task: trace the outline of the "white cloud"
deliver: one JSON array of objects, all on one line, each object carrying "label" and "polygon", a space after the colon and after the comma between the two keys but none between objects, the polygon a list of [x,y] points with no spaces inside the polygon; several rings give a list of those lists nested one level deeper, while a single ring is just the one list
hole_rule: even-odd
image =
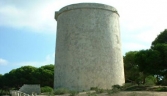
[{"label": "white cloud", "polygon": [[[35,32],[40,32],[55,33],[56,31],[56,22],[54,19],[54,12],[67,5],[75,3],[90,2],[101,3],[113,6],[117,9],[119,14],[120,14],[120,23],[121,33],[123,48],[125,47],[123,46],[130,46],[125,44],[127,44],[136,43],[136,47],[132,49],[146,48],[145,45],[150,46],[151,42],[155,39],[156,36],[166,28],[167,28],[167,13],[166,11],[167,7],[166,5],[167,1],[165,0],[147,0],[143,1],[139,0],[67,0],[69,1],[61,0],[45,0],[41,1],[39,0],[35,0],[37,1],[29,2],[14,2],[6,3],[1,6],[0,7],[0,26],[7,26],[17,28],[26,28],[34,31]],[[138,46],[138,45],[142,45],[143,46]],[[131,48],[128,49],[131,50]]]},{"label": "white cloud", "polygon": [[[42,32],[55,33],[56,21],[54,19],[54,9],[52,5],[50,8],[50,5],[46,3],[43,5],[44,1],[43,3],[38,4],[38,6],[34,5],[35,6],[26,6],[29,8],[27,8],[23,6],[22,8],[15,6],[11,4],[4,5],[0,7],[0,21],[0,26],[6,26],[15,28],[19,29],[22,28],[26,28],[35,32]],[[38,2],[37,2],[35,3],[40,3]]]},{"label": "white cloud", "polygon": [[8,63],[8,61],[4,59],[0,58],[0,65],[7,65]]}]

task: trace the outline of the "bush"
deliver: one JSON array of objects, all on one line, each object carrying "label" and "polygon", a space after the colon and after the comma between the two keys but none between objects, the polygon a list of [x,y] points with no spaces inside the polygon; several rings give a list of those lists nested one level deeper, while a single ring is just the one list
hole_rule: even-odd
[{"label": "bush", "polygon": [[122,87],[121,85],[121,90],[126,90],[128,88],[135,86],[134,84],[130,83],[125,83]]},{"label": "bush", "polygon": [[61,88],[54,90],[54,92],[55,95],[60,95],[64,94],[69,93],[69,90],[68,90],[64,88]]},{"label": "bush", "polygon": [[80,92],[75,91],[70,91],[70,96],[75,96]]},{"label": "bush", "polygon": [[107,90],[107,93],[110,94],[116,93],[120,92],[122,87],[119,85],[113,85],[111,90]]},{"label": "bush", "polygon": [[97,96],[95,92],[91,93],[89,92],[88,91],[87,96]]},{"label": "bush", "polygon": [[105,91],[102,89],[98,89],[94,90],[96,91],[96,93],[100,94],[98,93],[103,93]]},{"label": "bush", "polygon": [[94,90],[98,89],[98,87],[91,87],[90,90]]},{"label": "bush", "polygon": [[98,93],[103,93],[104,91],[104,89],[101,89],[97,87],[91,87],[90,90],[95,90],[97,94]]},{"label": "bush", "polygon": [[157,91],[165,91],[166,92],[167,91],[167,87],[160,87],[155,90]]},{"label": "bush", "polygon": [[121,86],[119,85],[114,85],[113,84],[112,89],[117,89],[115,88],[120,89],[121,89]]},{"label": "bush", "polygon": [[41,93],[50,92],[54,91],[52,90],[54,89],[48,86],[44,86],[46,87],[41,87]]},{"label": "bush", "polygon": [[145,84],[143,85],[152,86],[156,84],[156,78],[154,76],[148,75],[150,76],[147,76],[145,80]]}]

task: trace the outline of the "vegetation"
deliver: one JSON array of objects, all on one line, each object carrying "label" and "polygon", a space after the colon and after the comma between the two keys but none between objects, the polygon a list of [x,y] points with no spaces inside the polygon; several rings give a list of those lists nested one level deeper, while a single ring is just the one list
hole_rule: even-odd
[{"label": "vegetation", "polygon": [[54,94],[56,95],[60,95],[69,93],[70,91],[67,89],[63,88],[59,88],[59,89],[54,90]]},{"label": "vegetation", "polygon": [[[150,86],[155,85],[167,85],[167,29],[166,29],[158,35],[152,43],[150,47],[150,49],[134,51],[130,51],[125,54],[125,56],[123,56],[125,73],[125,80],[126,84],[123,86],[116,85],[112,86],[112,90],[107,90],[109,94],[113,93],[118,92],[121,90],[140,90],[142,89],[147,90],[162,91],[166,91],[167,89],[166,87],[161,87],[153,89],[149,88]],[[53,86],[54,70],[54,66],[55,65],[52,64],[48,65],[42,66],[38,68],[31,66],[23,66],[19,68],[11,70],[9,73],[4,74],[4,75],[0,74],[0,94],[3,93],[9,93],[8,90],[12,88],[13,89],[18,89],[24,84],[40,84],[42,88],[41,87],[41,92],[53,92]],[[66,89],[61,88],[54,91],[54,94],[58,94],[58,95],[67,93],[73,96],[77,94],[78,93],[74,91],[70,91]],[[92,87],[91,90],[95,90],[96,93],[101,93],[106,92],[106,90],[100,89],[96,87]],[[88,95],[92,96],[96,96],[93,92]]]},{"label": "vegetation", "polygon": [[158,35],[152,43],[150,49],[135,51],[131,51],[127,52],[123,58],[124,58],[125,73],[125,77],[126,83],[138,84],[139,86],[140,84],[147,85],[167,85],[167,29],[166,29]]},{"label": "vegetation", "polygon": [[19,68],[11,70],[10,72],[3,75],[0,75],[0,89],[7,90],[8,90],[12,88],[13,89],[17,89],[17,90],[24,84],[39,84],[42,86],[40,87],[48,86],[53,88],[53,79],[54,69],[54,65],[52,64],[48,65],[46,65],[38,68],[31,66],[23,66]]},{"label": "vegetation", "polygon": [[74,91],[70,91],[70,95],[68,96],[75,96],[80,92]]},{"label": "vegetation", "polygon": [[73,90],[69,90],[64,88],[59,88],[55,90],[54,91],[54,95],[58,95],[69,94],[69,96],[76,96],[79,92]]},{"label": "vegetation", "polygon": [[50,92],[54,91],[52,90],[54,89],[48,86],[43,86],[45,87],[41,87],[41,93]]},{"label": "vegetation", "polygon": [[87,95],[90,96],[97,96],[96,92],[92,92],[91,94],[91,92],[87,92]]}]

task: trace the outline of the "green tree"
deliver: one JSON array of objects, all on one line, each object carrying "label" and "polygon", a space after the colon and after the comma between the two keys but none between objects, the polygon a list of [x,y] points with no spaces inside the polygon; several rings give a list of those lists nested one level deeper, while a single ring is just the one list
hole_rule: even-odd
[{"label": "green tree", "polygon": [[136,62],[139,66],[139,70],[147,74],[151,74],[155,75],[156,74],[160,74],[158,72],[160,68],[158,68],[158,67],[161,62],[160,53],[158,51],[150,49],[146,50],[140,50],[136,55],[135,62],[136,60]]},{"label": "green tree", "polygon": [[42,66],[36,70],[36,75],[39,80],[39,84],[40,83],[42,87],[47,86],[53,87],[54,77],[54,65],[53,64]]},{"label": "green tree", "polygon": [[164,81],[163,79],[163,84],[167,85],[167,44],[159,44],[161,43],[157,44],[151,49],[158,51],[160,54],[159,58],[160,56],[160,61],[159,59],[160,62],[158,67],[156,68],[158,68],[160,72],[159,73],[161,74],[157,76],[160,76],[156,78],[159,78],[161,76],[163,76]]},{"label": "green tree", "polygon": [[40,84],[42,86],[48,86],[53,87],[54,70],[54,65],[52,64],[48,65],[42,66],[39,68],[38,68],[31,66],[23,66],[19,68],[11,70],[10,72],[3,75],[0,74],[0,89],[8,88],[12,88],[19,89],[19,87],[20,87],[24,84]]},{"label": "green tree", "polygon": [[160,67],[161,65],[161,70],[166,70],[167,68],[167,44],[159,44],[161,43],[157,44],[151,49],[158,51],[160,54],[161,62]]},{"label": "green tree", "polygon": [[18,67],[15,71],[14,69],[13,72],[9,72],[9,73],[14,75],[15,77],[16,79],[17,77],[16,81],[18,82],[17,85],[18,86],[22,86],[24,84],[32,84],[37,83],[36,80],[37,78],[35,76],[35,71],[38,69],[36,67],[30,66],[23,66],[19,68]]},{"label": "green tree", "polygon": [[152,46],[150,47],[153,47],[157,44],[167,44],[167,29],[166,29],[158,35],[152,43]]},{"label": "green tree", "polygon": [[167,82],[167,33],[167,29],[166,29],[158,35],[152,43],[151,49],[154,50],[158,51],[160,54],[160,55],[161,61],[160,59],[161,62],[159,64],[161,74],[164,78],[165,79],[166,79],[165,81]]},{"label": "green tree", "polygon": [[143,73],[143,79],[142,81],[144,85],[145,83],[145,78],[150,75],[159,75],[160,73],[160,69],[159,65],[161,61],[160,54],[158,51],[150,49],[146,50],[141,50],[137,53],[135,57],[135,61],[139,67],[139,71]]},{"label": "green tree", "polygon": [[0,89],[2,89],[3,83],[2,84],[2,79],[3,75],[1,73],[0,75]]},{"label": "green tree", "polygon": [[135,55],[139,52],[137,51],[130,51],[128,52],[127,52],[123,58],[124,58],[124,64],[125,74],[125,78],[126,82],[137,83],[139,84],[140,80],[140,74],[138,66],[135,61]]}]

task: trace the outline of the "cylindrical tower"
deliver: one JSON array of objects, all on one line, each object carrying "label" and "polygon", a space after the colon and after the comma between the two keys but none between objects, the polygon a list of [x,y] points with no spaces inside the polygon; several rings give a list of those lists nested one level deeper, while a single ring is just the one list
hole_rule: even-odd
[{"label": "cylindrical tower", "polygon": [[116,9],[110,6],[102,4],[92,3],[81,3],[77,4],[74,4],[64,7],[57,12],[55,12],[55,18],[57,21],[57,35],[56,46],[55,65],[54,88],[67,88],[71,90],[76,90],[80,91],[84,90],[88,90],[92,87],[96,87],[106,89],[110,89],[112,85],[118,84],[121,85],[125,82],[124,76],[123,57],[121,53],[121,42],[120,38],[119,19],[119,15]]}]

